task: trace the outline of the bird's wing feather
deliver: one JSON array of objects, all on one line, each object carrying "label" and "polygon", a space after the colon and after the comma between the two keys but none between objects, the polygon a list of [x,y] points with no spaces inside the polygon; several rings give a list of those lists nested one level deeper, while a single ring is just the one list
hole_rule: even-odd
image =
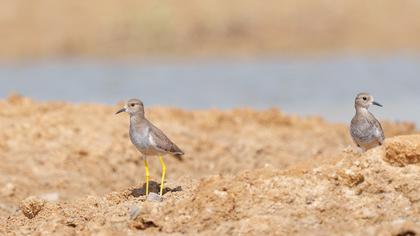
[{"label": "bird's wing feather", "polygon": [[184,154],[182,150],[175,144],[158,128],[152,124],[150,122],[150,129],[151,127],[150,133],[151,137],[157,148],[165,152],[176,155],[182,155]]},{"label": "bird's wing feather", "polygon": [[384,134],[383,129],[380,123],[377,119],[374,119],[373,124],[376,129],[379,133],[378,134],[378,139],[381,145],[383,143],[385,139],[385,135]]}]

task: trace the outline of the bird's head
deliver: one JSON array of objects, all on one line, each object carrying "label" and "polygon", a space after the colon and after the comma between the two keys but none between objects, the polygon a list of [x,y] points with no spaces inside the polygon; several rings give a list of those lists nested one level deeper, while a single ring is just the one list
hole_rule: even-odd
[{"label": "bird's head", "polygon": [[374,100],[373,96],[367,93],[361,93],[356,96],[355,103],[356,108],[363,108],[367,109],[372,105],[374,105],[382,107],[382,105]]},{"label": "bird's head", "polygon": [[122,109],[118,110],[115,114],[120,114],[118,113],[126,112],[130,114],[130,116],[140,114],[140,115],[144,115],[144,106],[142,101],[138,99],[130,99],[125,105]]}]

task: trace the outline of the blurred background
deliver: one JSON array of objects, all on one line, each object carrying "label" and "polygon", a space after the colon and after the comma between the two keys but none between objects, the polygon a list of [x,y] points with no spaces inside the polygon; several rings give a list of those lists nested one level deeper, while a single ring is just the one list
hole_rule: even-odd
[{"label": "blurred background", "polygon": [[132,97],[141,98],[146,105],[174,106],[187,109],[250,107],[258,109],[278,107],[285,112],[304,115],[319,115],[331,121],[348,122],[353,114],[353,101],[356,94],[363,91],[370,92],[385,108],[372,108],[380,119],[413,121],[420,125],[420,77],[420,1],[414,0],[340,0],[199,0],[106,0],[96,1],[74,0],[0,0],[0,97],[4,98],[14,92],[42,101],[56,100],[113,104]]}]

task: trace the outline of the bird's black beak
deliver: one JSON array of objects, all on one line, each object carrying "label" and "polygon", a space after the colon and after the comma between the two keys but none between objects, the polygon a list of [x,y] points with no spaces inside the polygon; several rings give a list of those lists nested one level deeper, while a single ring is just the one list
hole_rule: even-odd
[{"label": "bird's black beak", "polygon": [[379,103],[374,101],[373,103],[372,101],[372,104],[380,107],[382,107],[384,106]]},{"label": "bird's black beak", "polygon": [[118,113],[126,112],[126,108],[123,108],[119,110],[114,114],[120,114]]}]

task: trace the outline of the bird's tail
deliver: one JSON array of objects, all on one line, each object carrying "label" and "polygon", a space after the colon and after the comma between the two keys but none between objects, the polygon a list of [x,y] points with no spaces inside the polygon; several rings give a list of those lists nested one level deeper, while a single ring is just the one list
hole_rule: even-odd
[{"label": "bird's tail", "polygon": [[173,154],[173,158],[174,157],[179,161],[183,161],[184,160],[183,157],[184,153],[183,152],[180,152]]}]

